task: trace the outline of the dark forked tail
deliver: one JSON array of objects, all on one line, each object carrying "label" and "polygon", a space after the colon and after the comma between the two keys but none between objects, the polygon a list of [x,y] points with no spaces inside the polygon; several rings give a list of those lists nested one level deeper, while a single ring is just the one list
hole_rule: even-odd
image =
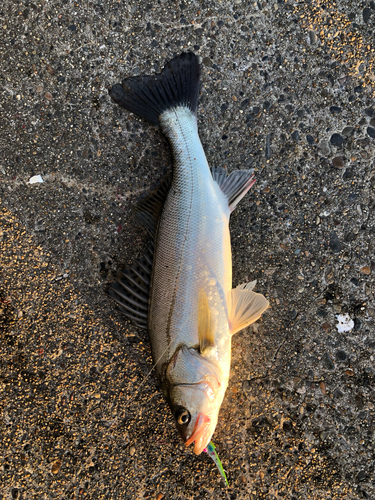
[{"label": "dark forked tail", "polygon": [[165,110],[181,106],[187,107],[194,113],[196,113],[198,102],[200,68],[197,56],[190,52],[177,56],[167,63],[161,73],[154,75],[145,75],[127,78],[120,84],[116,84],[109,90],[109,94],[114,102],[130,111],[154,124],[158,124],[158,118]]}]

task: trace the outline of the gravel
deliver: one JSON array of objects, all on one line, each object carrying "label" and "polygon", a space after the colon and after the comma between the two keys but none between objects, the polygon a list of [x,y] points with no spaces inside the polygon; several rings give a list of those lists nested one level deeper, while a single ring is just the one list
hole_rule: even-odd
[{"label": "gravel", "polygon": [[[0,220],[0,326],[1,494],[6,499],[102,498],[245,499],[375,499],[374,468],[375,341],[374,328],[375,143],[373,22],[375,2],[324,1],[220,2],[94,2],[4,0],[0,8],[1,23]],[[207,455],[197,457],[182,444],[154,377],[148,335],[127,322],[105,295],[105,283],[142,253],[148,235],[134,220],[132,209],[137,199],[170,168],[171,158],[165,138],[156,129],[112,104],[107,89],[126,76],[156,72],[176,53],[193,50],[202,61],[202,82],[198,120],[201,139],[210,165],[255,169],[257,184],[232,214],[233,285],[257,279],[257,291],[266,295],[272,306],[259,322],[233,338],[231,379],[213,440],[228,476],[230,487],[226,490],[215,466]],[[348,315],[355,325],[349,332],[338,332],[336,315]]]}]

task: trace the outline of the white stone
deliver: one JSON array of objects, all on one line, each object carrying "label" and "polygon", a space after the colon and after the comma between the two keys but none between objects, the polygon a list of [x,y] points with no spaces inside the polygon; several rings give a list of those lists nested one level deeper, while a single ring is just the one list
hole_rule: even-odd
[{"label": "white stone", "polygon": [[340,314],[336,315],[338,322],[336,326],[337,329],[339,333],[347,332],[351,331],[354,327],[354,322],[350,317],[348,314]]},{"label": "white stone", "polygon": [[34,176],[29,179],[29,183],[31,184],[38,183],[42,183],[44,182],[41,176],[42,175],[36,175]]}]

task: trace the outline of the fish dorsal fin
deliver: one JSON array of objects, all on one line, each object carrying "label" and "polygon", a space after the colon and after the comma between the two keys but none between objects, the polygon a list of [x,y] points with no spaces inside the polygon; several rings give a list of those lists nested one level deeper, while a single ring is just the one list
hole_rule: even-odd
[{"label": "fish dorsal fin", "polygon": [[227,170],[221,167],[212,167],[212,177],[217,183],[224,194],[227,198],[230,211],[232,212],[240,201],[246,194],[255,182],[255,179],[252,170],[234,170],[228,177]]},{"label": "fish dorsal fin", "polygon": [[251,283],[239,285],[237,288],[231,290],[230,295],[230,313],[229,321],[231,334],[234,334],[258,320],[264,311],[268,308],[269,304],[268,300],[261,294],[253,292],[252,289],[255,285],[256,281]]},{"label": "fish dorsal fin", "polygon": [[155,187],[142,198],[138,202],[135,209],[136,215],[154,239],[155,238],[157,225],[163,208],[164,203],[170,188],[172,180],[172,173],[168,172]]},{"label": "fish dorsal fin", "polygon": [[210,309],[207,294],[202,288],[199,292],[198,319],[198,333],[200,349],[200,353],[203,354],[209,348],[214,346],[215,326],[215,322]]},{"label": "fish dorsal fin", "polygon": [[131,267],[121,271],[115,281],[108,285],[107,293],[115,302],[119,304],[119,309],[124,315],[133,320],[138,327],[145,329],[147,328],[148,305],[148,296],[151,277],[153,258],[153,245],[151,245],[142,258],[137,259]]},{"label": "fish dorsal fin", "polygon": [[[154,248],[153,243],[151,243],[142,258],[136,260],[132,266],[121,272],[114,282],[109,284],[107,293],[113,300],[119,304],[119,309],[124,315],[133,320],[138,327],[147,329],[149,287],[151,279]],[[154,188],[138,202],[135,210],[137,218],[142,222],[152,237],[155,238],[158,221],[162,212],[163,206],[171,184],[172,175],[169,171]]]}]

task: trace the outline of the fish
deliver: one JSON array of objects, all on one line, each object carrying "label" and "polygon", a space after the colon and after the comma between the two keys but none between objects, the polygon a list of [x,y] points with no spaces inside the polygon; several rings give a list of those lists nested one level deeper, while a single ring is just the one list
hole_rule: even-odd
[{"label": "fish", "polygon": [[193,452],[197,455],[208,448],[217,424],[219,412],[229,381],[231,358],[231,341],[234,334],[258,320],[269,305],[268,300],[261,294],[253,292],[255,281],[232,288],[232,262],[229,223],[230,215],[255,182],[252,170],[234,170],[229,175],[224,167],[209,167],[198,133],[197,112],[201,68],[197,56],[191,52],[185,52],[175,57],[167,63],[160,74],[131,76],[108,89],[111,99],[120,106],[159,127],[168,140],[172,151],[173,161],[172,172],[165,176],[157,187],[139,201],[135,212],[151,236],[152,242],[142,258],[136,260],[135,264],[120,274],[116,281],[109,285],[108,293],[119,305],[121,311],[139,327],[148,329],[155,371],[162,391],[174,418],[177,429],[187,447],[194,442]]}]

